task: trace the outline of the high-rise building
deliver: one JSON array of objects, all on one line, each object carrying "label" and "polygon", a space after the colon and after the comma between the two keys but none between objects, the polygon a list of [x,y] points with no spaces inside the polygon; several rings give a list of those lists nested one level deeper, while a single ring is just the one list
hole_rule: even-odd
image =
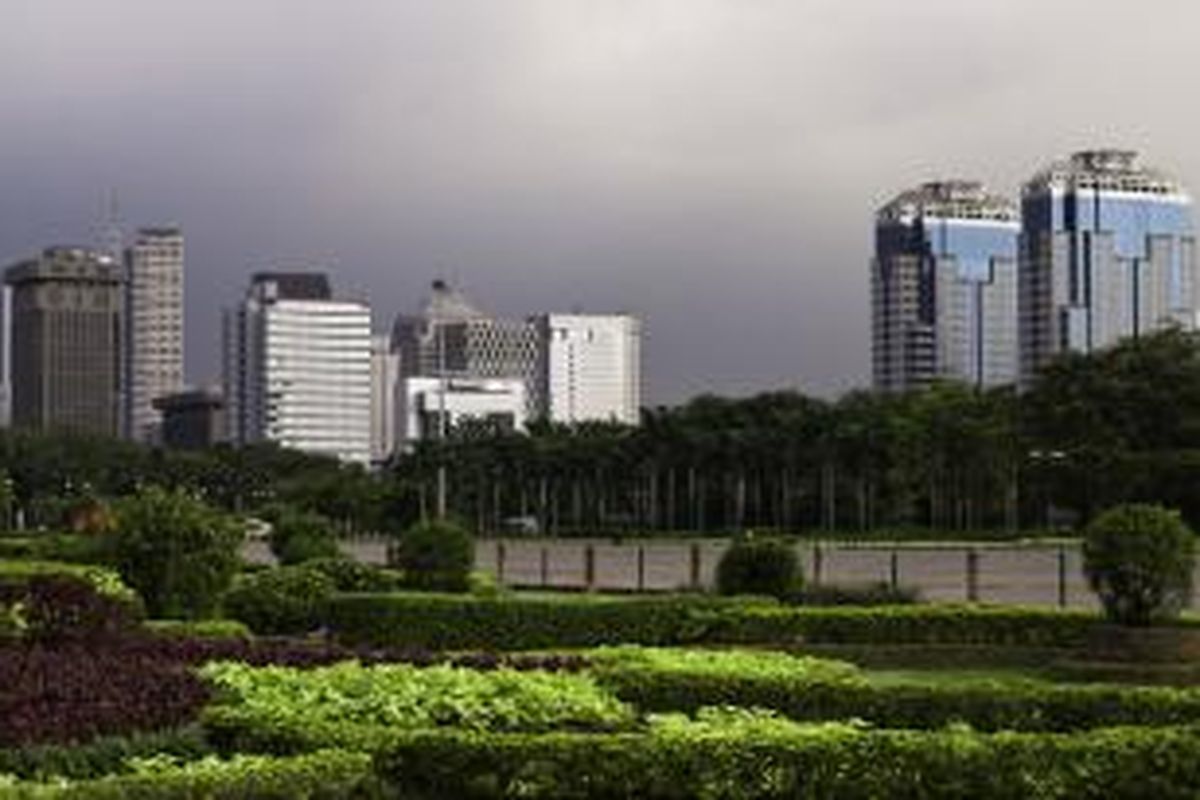
[{"label": "high-rise building", "polygon": [[225,398],[230,440],[239,443],[272,440],[285,447],[336,457],[345,461],[368,464],[371,456],[371,324],[369,307],[365,303],[333,299],[326,276],[318,273],[256,273],[241,305],[225,313]]},{"label": "high-rise building", "polygon": [[181,230],[172,228],[141,228],[132,246],[125,250],[125,314],[123,404],[123,431],[128,438],[151,442],[159,437],[162,411],[154,406],[154,399],[181,391],[183,383],[183,290],[184,244]]},{"label": "high-rise building", "polygon": [[121,269],[111,258],[86,248],[51,247],[36,258],[8,267],[4,278],[12,290],[11,348],[12,412],[13,425],[41,430],[58,429],[107,435],[118,433],[122,318]]},{"label": "high-rise building", "polygon": [[1081,151],[1035,175],[1023,188],[1020,281],[1020,343],[1022,380],[1028,380],[1055,355],[1068,351],[1089,352],[1172,323],[1194,330],[1198,305],[1195,245],[1191,197],[1176,179],[1140,164],[1136,152],[1120,150]]},{"label": "high-rise building", "polygon": [[154,406],[162,415],[161,443],[168,448],[197,450],[209,447],[224,439],[226,433],[223,398],[219,392],[205,389],[194,389],[158,397],[154,401]]},{"label": "high-rise building", "polygon": [[526,383],[520,379],[488,378],[454,378],[410,377],[402,381],[397,406],[405,446],[423,439],[436,439],[455,431],[460,432],[469,426],[492,433],[523,430],[527,423]]},{"label": "high-rise building", "polygon": [[638,424],[640,411],[640,323],[629,314],[546,314],[535,318],[539,342],[539,395],[542,399],[544,416],[553,422],[610,421]]},{"label": "high-rise building", "polygon": [[385,334],[372,336],[371,363],[371,461],[377,464],[385,462],[393,453],[397,445],[396,434],[397,417],[396,400],[399,383],[399,354],[392,348],[390,335]]},{"label": "high-rise building", "polygon": [[875,252],[872,264],[872,349],[874,386],[883,391],[900,391],[924,386],[937,379],[952,379],[983,387],[1015,382],[1017,375],[1017,255],[1019,224],[1014,203],[987,192],[981,183],[957,180],[928,183],[901,194],[877,211],[875,226]]}]

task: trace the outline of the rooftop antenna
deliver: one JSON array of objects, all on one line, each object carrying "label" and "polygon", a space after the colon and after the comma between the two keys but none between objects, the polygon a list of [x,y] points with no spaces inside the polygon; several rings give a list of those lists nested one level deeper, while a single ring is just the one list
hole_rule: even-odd
[{"label": "rooftop antenna", "polygon": [[100,233],[99,249],[105,254],[112,258],[114,263],[120,264],[123,258],[124,242],[124,236],[120,220],[120,211],[118,191],[114,188],[109,190],[105,205],[105,218]]}]

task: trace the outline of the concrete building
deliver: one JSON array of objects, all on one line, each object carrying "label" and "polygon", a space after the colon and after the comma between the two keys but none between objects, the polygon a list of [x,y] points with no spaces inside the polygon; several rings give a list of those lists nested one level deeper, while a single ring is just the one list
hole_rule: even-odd
[{"label": "concrete building", "polygon": [[420,313],[414,316],[403,315],[397,318],[393,332],[393,346],[400,356],[401,380],[417,377],[449,377],[467,379],[520,379],[526,384],[526,417],[536,417],[540,400],[536,395],[538,360],[538,341],[536,327],[530,322],[495,318],[481,311],[443,281],[435,281],[428,301]]},{"label": "concrete building", "polygon": [[1023,188],[1020,263],[1020,344],[1022,380],[1028,381],[1055,355],[1069,351],[1088,352],[1115,344],[1119,339],[1173,324],[1194,330],[1198,306],[1195,244],[1191,197],[1178,181],[1163,172],[1140,164],[1136,152],[1121,150],[1081,151],[1035,175]]},{"label": "concrete building", "polygon": [[398,408],[406,446],[423,439],[435,439],[453,432],[464,434],[472,425],[490,432],[522,430],[527,423],[527,403],[525,382],[519,379],[490,379],[413,377],[402,380]]},{"label": "concrete building", "polygon": [[956,180],[929,183],[902,193],[877,212],[875,223],[875,251],[872,263],[872,359],[874,388],[886,391],[901,391],[924,386],[937,379],[955,379],[980,387],[1014,383],[1017,377],[1017,256],[1019,225],[1015,204],[987,192],[981,183]]},{"label": "concrete building", "polygon": [[538,394],[542,401],[542,416],[554,422],[609,421],[638,424],[640,412],[640,322],[629,314],[546,314],[534,318],[539,343]]},{"label": "concrete building", "polygon": [[154,407],[161,415],[161,443],[166,447],[174,449],[204,449],[224,440],[226,432],[223,397],[217,391],[199,389],[180,392],[156,398],[153,402]]},{"label": "concrete building", "polygon": [[400,355],[391,347],[391,337],[385,334],[372,336],[371,363],[371,461],[376,464],[384,463],[395,451],[397,444],[397,395],[400,385]]},{"label": "concrete building", "polygon": [[123,432],[129,438],[141,441],[155,441],[159,435],[161,412],[153,405],[156,398],[177,393],[183,387],[184,240],[179,228],[146,228],[138,231],[135,241],[124,253],[125,271],[125,323],[123,373]]},{"label": "concrete building", "polygon": [[12,290],[11,336],[12,416],[14,426],[43,430],[59,429],[114,436],[118,432],[122,317],[121,269],[111,258],[85,248],[51,247],[36,258],[8,267],[4,278]]},{"label": "concrete building", "polygon": [[225,393],[230,441],[241,443],[269,440],[294,449],[333,456],[345,461],[369,464],[371,457],[371,324],[369,307],[365,303],[333,299],[327,278],[319,273],[256,273],[241,305],[225,313],[224,336],[225,366]]}]

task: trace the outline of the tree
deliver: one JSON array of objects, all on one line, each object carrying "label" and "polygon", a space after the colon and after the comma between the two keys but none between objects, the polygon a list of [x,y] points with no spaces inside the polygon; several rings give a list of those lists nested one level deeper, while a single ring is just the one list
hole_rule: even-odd
[{"label": "tree", "polygon": [[474,539],[463,526],[446,520],[430,520],[416,523],[405,531],[388,551],[389,565],[403,570],[403,580],[406,585],[422,590],[459,592],[468,590],[470,573],[474,563]]},{"label": "tree", "polygon": [[238,569],[242,530],[234,519],[212,508],[184,491],[149,487],[117,503],[114,551],[118,568],[124,580],[141,595],[151,616],[171,618],[201,618],[212,614],[218,607],[222,593],[229,587]]},{"label": "tree", "polygon": [[1175,616],[1185,607],[1191,595],[1195,557],[1195,536],[1177,513],[1158,506],[1133,504],[1113,508],[1097,517],[1087,528],[1083,551],[1085,572],[1090,586],[1099,595],[1106,616],[1111,622],[1131,626],[1148,626],[1153,620]]}]

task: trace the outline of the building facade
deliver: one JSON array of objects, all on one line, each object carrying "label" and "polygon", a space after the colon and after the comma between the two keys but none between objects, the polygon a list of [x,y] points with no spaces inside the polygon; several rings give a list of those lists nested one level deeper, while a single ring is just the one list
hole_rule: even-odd
[{"label": "building facade", "polygon": [[4,278],[12,290],[10,331],[11,337],[12,422],[16,426],[42,430],[57,429],[112,436],[119,431],[122,314],[121,269],[111,258],[86,248],[56,247],[46,249],[39,257],[8,267]]},{"label": "building facade", "polygon": [[369,307],[364,303],[333,299],[326,276],[315,273],[258,273],[240,306],[225,313],[224,333],[226,414],[231,442],[273,441],[289,448],[336,457],[344,461],[368,464],[371,459],[371,323]]},{"label": "building facade", "polygon": [[1134,151],[1096,150],[1079,152],[1035,175],[1023,188],[1020,282],[1020,343],[1022,379],[1029,380],[1053,357],[1067,351],[1089,352],[1115,344],[1118,340],[1173,324],[1194,330],[1198,305],[1195,246],[1191,197],[1177,180],[1158,170],[1141,165]]},{"label": "building facade", "polygon": [[922,387],[937,379],[957,380],[982,387],[1012,383],[1017,379],[1018,357],[1017,308],[1017,261],[1020,224],[1014,203],[987,192],[981,183],[957,180],[928,183],[901,194],[877,211],[875,223],[875,251],[872,263],[872,363],[874,387],[888,392]]},{"label": "building facade", "polygon": [[542,416],[554,422],[613,421],[632,425],[638,423],[640,412],[640,322],[629,314],[546,314],[535,318],[539,344],[538,395],[542,401]]},{"label": "building facade", "polygon": [[396,400],[400,382],[399,368],[400,364],[399,354],[392,348],[390,335],[372,335],[371,364],[371,459],[373,463],[380,464],[388,460],[395,450],[397,442],[396,434],[397,420]]},{"label": "building facade", "polygon": [[223,440],[226,432],[223,398],[219,392],[201,389],[196,389],[158,397],[153,401],[155,409],[161,414],[161,442],[166,448],[197,450],[207,448]]},{"label": "building facade", "polygon": [[526,383],[520,379],[445,378],[415,377],[403,380],[398,410],[404,437],[404,444],[410,446],[423,439],[437,439],[454,433],[462,435],[473,425],[481,432],[491,433],[523,430],[527,423]]},{"label": "building facade", "polygon": [[125,250],[125,324],[123,370],[123,405],[122,426],[125,436],[140,441],[155,441],[160,437],[161,411],[153,405],[156,398],[180,392],[183,386],[184,242],[179,228],[146,228],[138,231],[134,244]]}]

